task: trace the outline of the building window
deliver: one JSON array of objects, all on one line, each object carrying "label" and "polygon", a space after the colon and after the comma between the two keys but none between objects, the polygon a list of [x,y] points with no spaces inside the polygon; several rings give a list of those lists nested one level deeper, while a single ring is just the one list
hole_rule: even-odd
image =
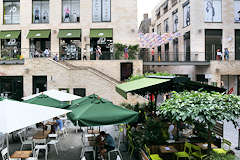
[{"label": "building window", "polygon": [[235,60],[240,60],[240,30],[235,30]]},{"label": "building window", "polygon": [[168,19],[164,20],[164,30],[166,33],[169,32]]},{"label": "building window", "polygon": [[157,19],[159,19],[161,15],[160,8],[159,8],[155,11]]},{"label": "building window", "polygon": [[205,13],[205,22],[221,22],[222,20],[222,0],[205,0],[205,5],[204,9]]},{"label": "building window", "polygon": [[173,32],[177,32],[178,28],[178,12],[177,9],[174,13],[173,11]]},{"label": "building window", "polygon": [[166,0],[163,5],[162,7],[163,7],[164,12],[165,14],[168,10],[168,0]]},{"label": "building window", "polygon": [[20,0],[4,0],[3,5],[3,15],[4,19],[3,20],[3,24],[19,24],[20,22]]},{"label": "building window", "polygon": [[161,24],[158,24],[157,27],[157,34],[161,35]]},{"label": "building window", "polygon": [[176,5],[178,2],[177,0],[172,0],[171,3],[172,3],[172,7]]},{"label": "building window", "polygon": [[188,2],[183,5],[183,15],[184,13],[183,17],[184,15],[183,20],[184,20],[183,25],[185,27],[190,25],[190,5],[188,1],[186,1]]},{"label": "building window", "polygon": [[33,17],[33,23],[49,23],[49,0],[33,0],[33,15],[32,13]]},{"label": "building window", "polygon": [[235,0],[234,3],[234,8],[235,18],[235,22],[240,22],[240,0]]},{"label": "building window", "polygon": [[93,1],[92,13],[93,13],[92,17],[92,21],[95,22],[110,22],[111,20],[111,0],[93,0],[92,3]]},{"label": "building window", "polygon": [[69,23],[75,23],[80,22],[80,1],[78,0],[62,0],[62,22]]},{"label": "building window", "polygon": [[73,94],[81,97],[85,97],[86,95],[86,88],[74,88],[73,90]]},{"label": "building window", "polygon": [[70,89],[68,88],[59,88],[58,90],[66,93],[70,93]]}]

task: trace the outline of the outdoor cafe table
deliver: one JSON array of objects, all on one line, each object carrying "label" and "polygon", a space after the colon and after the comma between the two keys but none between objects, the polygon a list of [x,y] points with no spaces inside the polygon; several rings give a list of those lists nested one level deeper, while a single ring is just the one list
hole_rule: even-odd
[{"label": "outdoor cafe table", "polygon": [[164,145],[165,146],[160,146],[160,150],[162,154],[166,154],[173,153],[177,152],[177,151],[174,146],[170,146]]},{"label": "outdoor cafe table", "polygon": [[[208,144],[206,143],[196,143],[197,147],[198,146],[203,150],[207,150],[208,148]],[[214,149],[218,148],[216,145],[212,144],[211,143],[211,148]]]},{"label": "outdoor cafe table", "polygon": [[32,153],[32,151],[15,151],[10,157],[10,158],[15,159],[24,159],[29,158]]},{"label": "outdoor cafe table", "polygon": [[47,139],[49,134],[50,134],[50,130],[46,130],[48,131],[40,131],[36,133],[33,137],[33,139]]}]

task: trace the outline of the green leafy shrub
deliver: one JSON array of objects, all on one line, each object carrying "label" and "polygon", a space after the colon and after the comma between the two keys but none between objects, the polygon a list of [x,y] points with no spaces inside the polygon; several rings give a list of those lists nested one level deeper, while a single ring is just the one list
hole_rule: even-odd
[{"label": "green leafy shrub", "polygon": [[240,160],[240,159],[235,156],[231,154],[225,154],[227,155],[223,154],[219,154],[212,152],[211,152],[208,158],[205,159],[212,160]]}]

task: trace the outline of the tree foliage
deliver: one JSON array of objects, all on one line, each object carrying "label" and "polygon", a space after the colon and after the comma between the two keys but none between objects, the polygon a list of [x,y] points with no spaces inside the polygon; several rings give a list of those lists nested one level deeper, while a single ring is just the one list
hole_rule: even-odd
[{"label": "tree foliage", "polygon": [[115,59],[120,59],[124,57],[124,48],[128,47],[128,57],[129,55],[128,59],[130,60],[132,60],[136,59],[136,57],[139,51],[139,45],[126,45],[119,43],[115,43],[114,46],[114,53]]},{"label": "tree foliage", "polygon": [[189,123],[199,123],[204,124],[208,127],[213,128],[217,121],[224,121],[222,120],[232,121],[235,126],[237,125],[237,120],[240,116],[240,97],[235,95],[223,94],[216,92],[211,92],[211,93],[199,91],[193,91],[189,92],[187,91],[178,93],[173,91],[171,98],[162,104],[158,109],[160,114],[164,117],[172,121],[186,121]]}]

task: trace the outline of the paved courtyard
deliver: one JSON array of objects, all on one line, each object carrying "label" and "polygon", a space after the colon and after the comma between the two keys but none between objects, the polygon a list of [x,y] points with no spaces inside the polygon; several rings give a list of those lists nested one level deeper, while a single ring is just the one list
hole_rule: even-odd
[{"label": "paved courtyard", "polygon": [[[82,136],[81,132],[76,133],[75,130],[70,130],[69,133],[69,135],[64,137],[60,139],[61,141],[62,149],[64,150],[60,150],[60,147],[58,147],[59,151],[59,155],[57,157],[55,150],[53,146],[52,145],[48,154],[48,160],[80,160],[80,156],[82,147],[81,136]],[[12,141],[10,137],[10,154],[11,154],[15,151],[20,149],[21,146],[19,141],[15,142]],[[130,160],[129,155],[127,151],[126,146],[124,143],[121,143],[120,149],[124,160]],[[113,137],[119,132],[115,130],[113,126],[104,126],[106,127],[102,127],[99,129],[106,131],[106,132],[111,134]],[[89,160],[93,160],[93,154],[92,156],[91,152],[87,152],[86,155],[86,159]],[[44,160],[45,158],[44,154],[45,153],[41,152],[39,154],[39,160]],[[30,149],[27,145],[25,149]],[[0,160],[2,160],[1,157]]]}]

